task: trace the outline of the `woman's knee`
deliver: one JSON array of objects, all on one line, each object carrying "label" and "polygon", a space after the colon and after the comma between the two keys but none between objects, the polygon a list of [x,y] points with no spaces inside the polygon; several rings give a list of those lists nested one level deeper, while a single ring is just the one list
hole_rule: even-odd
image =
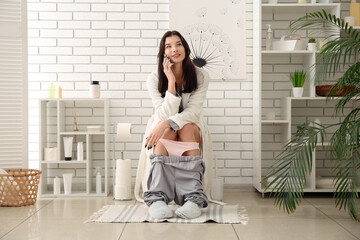
[{"label": "woman's knee", "polygon": [[174,132],[170,129],[166,129],[161,137],[161,138],[169,140],[176,140],[177,138],[177,133]]},{"label": "woman's knee", "polygon": [[179,131],[178,129],[179,141],[196,141],[196,138],[195,125],[191,123],[184,125]]}]

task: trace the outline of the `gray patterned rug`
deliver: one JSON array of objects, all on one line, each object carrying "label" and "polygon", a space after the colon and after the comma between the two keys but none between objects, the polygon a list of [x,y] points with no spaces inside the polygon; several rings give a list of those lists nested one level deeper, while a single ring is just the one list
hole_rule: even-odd
[{"label": "gray patterned rug", "polygon": [[[165,221],[173,223],[197,223],[214,222],[224,224],[232,224],[241,223],[246,224],[248,221],[248,216],[244,207],[240,207],[237,205],[217,205],[211,204],[206,208],[202,210],[202,214],[200,217],[193,219],[183,219],[178,217],[174,214],[174,218],[164,219],[157,219],[151,218],[148,212],[148,207],[144,204],[140,204],[136,205],[107,205],[103,207],[93,214],[85,223],[93,222],[100,223],[124,223],[157,222],[163,222]],[[176,210],[177,205],[168,205],[172,210]]]}]

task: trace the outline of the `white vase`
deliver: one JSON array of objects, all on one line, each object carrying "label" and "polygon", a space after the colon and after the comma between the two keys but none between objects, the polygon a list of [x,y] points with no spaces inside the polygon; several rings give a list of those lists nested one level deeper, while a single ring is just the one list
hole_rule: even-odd
[{"label": "white vase", "polygon": [[302,97],[303,93],[303,87],[294,87],[292,88],[293,96],[296,97]]},{"label": "white vase", "polygon": [[223,199],[223,194],[224,182],[223,178],[214,178],[213,180],[212,178],[211,195],[212,199],[216,200],[217,201],[222,201]]},{"label": "white vase", "polygon": [[307,47],[308,49],[308,51],[317,51],[317,44],[315,43],[308,43]]}]

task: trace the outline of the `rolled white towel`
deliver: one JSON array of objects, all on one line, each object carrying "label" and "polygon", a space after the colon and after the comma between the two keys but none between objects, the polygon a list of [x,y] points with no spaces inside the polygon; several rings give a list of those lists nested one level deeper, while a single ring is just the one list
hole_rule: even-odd
[{"label": "rolled white towel", "polygon": [[0,175],[9,175],[8,172],[7,172],[3,169],[0,168]]},{"label": "rolled white towel", "polygon": [[334,178],[332,177],[327,177],[317,176],[316,183],[316,187],[319,188],[324,188],[328,189],[329,188],[333,188],[333,182]]}]

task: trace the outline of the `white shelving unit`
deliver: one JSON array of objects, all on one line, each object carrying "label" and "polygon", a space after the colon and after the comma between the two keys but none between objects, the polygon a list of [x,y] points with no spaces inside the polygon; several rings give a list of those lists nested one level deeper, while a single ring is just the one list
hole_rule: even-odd
[{"label": "white shelving unit", "polygon": [[[294,16],[304,16],[308,13],[322,10],[323,9],[340,17],[340,3],[324,4],[300,4],[296,3],[276,4],[268,4],[255,1],[253,4],[254,10],[253,27],[254,31],[253,38],[253,54],[254,58],[253,71],[254,75],[253,86],[253,107],[254,111],[253,140],[254,157],[253,168],[253,185],[259,192],[264,193],[266,185],[260,182],[266,175],[268,169],[274,161],[274,157],[280,153],[282,148],[289,140],[296,124],[293,119],[293,114],[294,108],[298,105],[312,103],[319,105],[318,101],[324,101],[326,97],[316,97],[314,82],[314,71],[309,67],[315,64],[317,52],[304,50],[292,51],[279,51],[265,50],[265,41],[266,27],[267,21],[263,19],[264,14],[268,20],[270,16],[281,16],[272,18],[272,23],[278,19],[285,21],[285,16],[293,13]],[[300,98],[291,97],[291,83],[288,89],[284,89],[280,92],[277,92],[275,87],[272,95],[263,91],[263,85],[271,83],[275,85],[276,81],[269,79],[265,79],[263,69],[264,63],[270,64],[276,58],[289,59],[289,62],[283,64],[290,64],[290,61],[295,58],[297,65],[302,65],[303,69],[308,72],[306,81],[304,87],[304,97]],[[313,155],[313,170],[307,179],[307,183],[303,190],[306,192],[332,192],[333,188],[325,189],[320,189],[316,187],[316,178],[317,174],[316,159],[316,149]],[[276,118],[273,120],[265,120],[266,112],[271,110],[276,112]],[[271,107],[265,106],[268,100],[275,103],[275,107]],[[263,134],[264,129],[272,134],[270,138]],[[271,188],[266,191],[271,191]]]},{"label": "white shelving unit", "polygon": [[[39,99],[39,106],[40,125],[39,144],[40,168],[42,172],[40,183],[40,197],[59,197],[102,196],[108,196],[110,189],[110,183],[109,178],[110,174],[109,151],[109,134],[110,130],[109,119],[109,99],[78,99]],[[64,154],[63,137],[70,136],[74,137],[73,146],[72,161],[65,161]],[[62,173],[73,173],[72,195],[65,195],[63,189]],[[57,147],[57,157],[58,161],[49,161],[44,158],[44,147]],[[102,193],[96,194],[95,182],[96,178],[95,173],[95,167],[101,167],[102,183]],[[76,142],[83,141],[84,151],[84,161],[77,161],[76,156]],[[53,195],[53,181],[56,175],[61,179],[61,195]],[[101,126],[101,132],[88,132],[86,127],[90,125]],[[74,125],[74,111],[76,115],[79,131],[73,131]]]}]

